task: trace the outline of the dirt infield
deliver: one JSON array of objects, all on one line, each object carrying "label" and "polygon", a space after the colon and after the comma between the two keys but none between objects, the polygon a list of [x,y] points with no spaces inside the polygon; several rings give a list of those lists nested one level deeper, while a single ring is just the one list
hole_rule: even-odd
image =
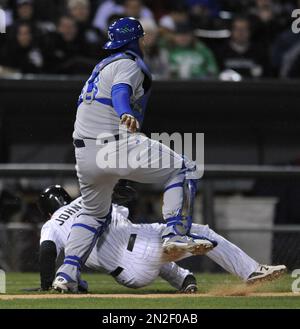
[{"label": "dirt infield", "polygon": [[69,299],[88,298],[103,299],[110,298],[119,299],[123,298],[138,299],[144,299],[167,298],[190,298],[213,297],[236,297],[240,296],[249,297],[300,297],[300,293],[284,292],[265,292],[261,293],[257,292],[251,292],[246,294],[225,294],[207,293],[203,294],[199,293],[195,294],[39,294],[17,295],[0,295],[0,300],[39,299]]}]

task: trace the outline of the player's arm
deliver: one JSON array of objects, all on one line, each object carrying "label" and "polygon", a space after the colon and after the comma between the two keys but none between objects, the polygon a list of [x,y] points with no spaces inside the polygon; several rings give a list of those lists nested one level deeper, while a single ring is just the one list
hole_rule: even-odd
[{"label": "player's arm", "polygon": [[114,108],[121,120],[120,123],[125,125],[131,132],[135,132],[139,129],[139,125],[138,121],[135,117],[132,109],[130,103],[131,97],[141,88],[142,82],[144,78],[143,74],[140,69],[134,61],[127,59],[123,60],[120,60],[114,63],[112,70],[113,79],[111,95]]},{"label": "player's arm", "polygon": [[120,83],[115,85],[112,87],[112,97],[113,105],[115,110],[118,114],[121,120],[121,122],[120,123],[125,125],[132,133],[136,132],[139,127],[138,121],[135,118],[130,105],[130,100],[132,93],[132,89],[130,85],[124,83]]},{"label": "player's arm", "polygon": [[57,257],[62,249],[62,243],[59,236],[53,227],[50,220],[44,224],[41,230],[40,246],[39,255],[40,270],[40,274],[41,290],[48,290],[52,287],[52,283],[55,277],[56,261]]},{"label": "player's arm", "polygon": [[56,245],[53,241],[49,240],[44,240],[40,245],[39,257],[40,269],[40,275],[41,289],[44,290],[48,290],[52,287],[52,283],[55,277],[56,262],[57,254],[57,249]]}]

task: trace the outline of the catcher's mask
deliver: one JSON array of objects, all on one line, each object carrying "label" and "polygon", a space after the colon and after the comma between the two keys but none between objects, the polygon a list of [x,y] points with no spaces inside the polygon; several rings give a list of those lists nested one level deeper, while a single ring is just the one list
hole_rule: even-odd
[{"label": "catcher's mask", "polygon": [[70,196],[65,190],[64,188],[59,185],[54,185],[46,188],[40,195],[39,199],[37,203],[39,209],[43,216],[47,219],[49,219],[55,211],[64,206],[70,203],[72,200]]}]

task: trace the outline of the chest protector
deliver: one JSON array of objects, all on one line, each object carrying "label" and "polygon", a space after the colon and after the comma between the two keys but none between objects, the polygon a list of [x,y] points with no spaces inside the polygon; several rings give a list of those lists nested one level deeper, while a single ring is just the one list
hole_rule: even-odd
[{"label": "chest protector", "polygon": [[152,80],[152,76],[147,66],[141,57],[132,51],[128,51],[130,50],[120,53],[114,54],[104,59],[99,63],[97,64],[85,86],[78,100],[78,106],[83,102],[86,104],[90,104],[94,101],[113,107],[112,98],[102,98],[96,97],[97,91],[98,93],[98,88],[95,83],[95,80],[103,69],[108,65],[116,61],[123,59],[127,59],[134,60],[143,73],[144,77],[143,85],[144,93],[141,97],[135,100],[132,100],[130,105],[135,117],[138,121],[141,127],[144,117],[148,101],[151,92]]}]

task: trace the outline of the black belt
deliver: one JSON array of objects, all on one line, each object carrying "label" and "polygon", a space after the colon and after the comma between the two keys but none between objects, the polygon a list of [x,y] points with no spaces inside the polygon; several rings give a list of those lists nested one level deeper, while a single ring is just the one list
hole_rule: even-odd
[{"label": "black belt", "polygon": [[84,141],[79,139],[76,139],[73,141],[73,145],[77,148],[81,148],[85,147],[85,145]]},{"label": "black belt", "polygon": [[[123,135],[118,134],[113,136],[102,138],[103,144],[107,144],[107,143],[115,141],[119,141],[122,137],[123,139]],[[81,148],[85,147],[85,145],[84,140],[80,139],[74,139],[73,144],[76,148]],[[91,138],[86,138],[89,139],[93,139]],[[95,140],[96,142],[96,139]]]},{"label": "black belt", "polygon": [[[136,241],[137,234],[131,234],[128,242],[127,249],[128,251],[132,252]],[[119,266],[109,274],[111,275],[115,278],[118,277],[123,271],[125,269]]]}]

